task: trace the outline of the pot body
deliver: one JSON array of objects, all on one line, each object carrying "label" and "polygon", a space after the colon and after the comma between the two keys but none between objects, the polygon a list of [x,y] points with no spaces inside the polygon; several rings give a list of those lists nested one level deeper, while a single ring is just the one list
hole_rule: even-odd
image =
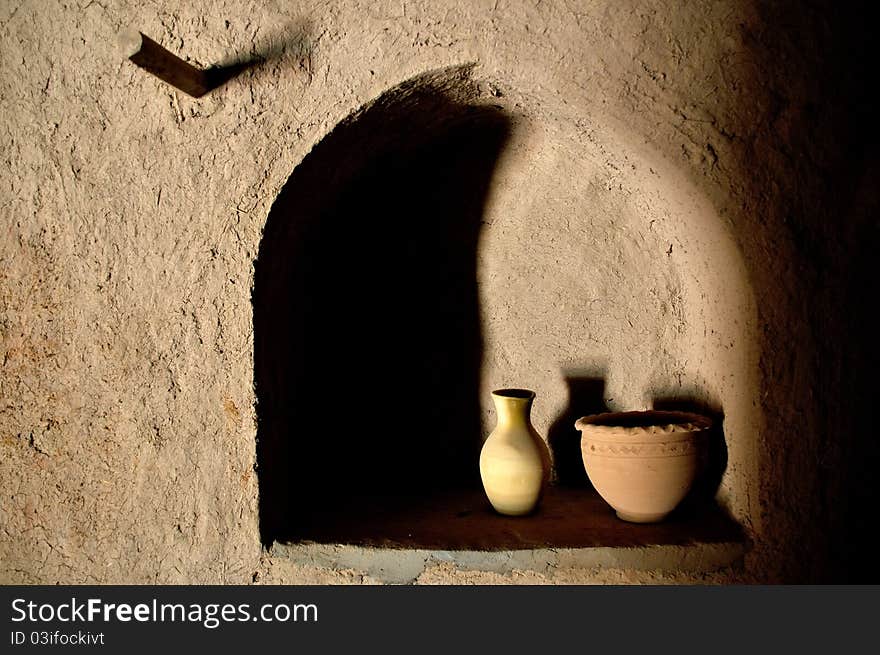
[{"label": "pot body", "polygon": [[496,426],[483,445],[480,456],[480,472],[484,490],[494,509],[503,515],[518,516],[532,512],[538,504],[549,476],[550,462],[549,452],[546,444],[531,424],[530,415],[534,392],[522,389],[502,389],[491,392],[498,419]]},{"label": "pot body", "polygon": [[646,523],[662,521],[685,497],[692,487],[705,455],[705,439],[712,422],[706,417],[683,412],[644,411],[603,414],[581,418],[574,424],[581,432],[581,452],[586,472],[596,490],[623,521]]}]

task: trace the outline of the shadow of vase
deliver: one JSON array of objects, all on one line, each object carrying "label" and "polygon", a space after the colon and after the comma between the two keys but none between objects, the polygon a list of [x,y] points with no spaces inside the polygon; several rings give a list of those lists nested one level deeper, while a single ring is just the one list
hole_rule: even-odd
[{"label": "shadow of vase", "polygon": [[548,441],[553,459],[553,482],[560,486],[586,488],[592,487],[585,469],[581,452],[581,432],[574,427],[576,420],[584,416],[610,411],[604,401],[605,381],[603,375],[597,375],[595,371],[572,371],[565,374],[565,380],[568,390],[568,405],[564,412],[554,421],[548,431]]}]

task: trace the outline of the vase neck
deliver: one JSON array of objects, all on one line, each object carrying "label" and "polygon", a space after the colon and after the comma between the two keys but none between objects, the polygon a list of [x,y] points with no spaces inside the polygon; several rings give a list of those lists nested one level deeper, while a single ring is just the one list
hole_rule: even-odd
[{"label": "vase neck", "polygon": [[499,426],[529,425],[530,411],[534,397],[533,393],[520,390],[513,390],[508,392],[493,392],[492,396],[497,415],[497,422]]}]

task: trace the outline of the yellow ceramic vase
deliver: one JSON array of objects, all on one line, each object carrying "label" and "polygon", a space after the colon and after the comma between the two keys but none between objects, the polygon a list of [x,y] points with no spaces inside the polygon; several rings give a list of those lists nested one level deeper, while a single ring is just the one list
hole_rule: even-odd
[{"label": "yellow ceramic vase", "polygon": [[484,444],[480,456],[480,473],[485,492],[494,509],[501,514],[516,516],[527,514],[534,510],[540,499],[549,476],[550,462],[549,452],[545,443],[531,424],[530,413],[535,392],[523,389],[502,389],[491,392],[497,415],[497,424]]}]

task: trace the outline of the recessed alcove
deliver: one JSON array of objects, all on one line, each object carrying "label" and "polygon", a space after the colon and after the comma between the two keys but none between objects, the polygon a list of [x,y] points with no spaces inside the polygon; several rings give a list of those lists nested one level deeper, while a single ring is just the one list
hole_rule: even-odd
[{"label": "recessed alcove", "polygon": [[[528,233],[513,235],[505,257],[515,262],[516,273],[483,261],[484,230],[495,220],[489,210],[499,189],[528,183],[528,175],[498,177],[510,161],[525,156],[517,134],[529,121],[498,87],[475,81],[469,66],[427,73],[390,90],[333,128],[295,168],[270,211],[255,268],[253,299],[258,436],[257,449],[261,540],[276,554],[304,561],[322,557],[336,567],[350,565],[338,548],[358,548],[354,558],[381,561],[389,553],[442,553],[463,565],[506,553],[511,565],[549,564],[562,548],[584,567],[598,564],[609,548],[641,553],[646,566],[657,563],[657,548],[698,548],[707,567],[729,565],[743,555],[743,529],[713,501],[726,461],[714,469],[696,495],[662,525],[636,525],[620,522],[583,476],[572,418],[613,407],[601,375],[561,374],[568,388],[567,405],[543,409],[540,417],[554,452],[557,478],[533,516],[511,519],[493,513],[480,487],[477,463],[482,442],[493,419],[486,406],[487,360],[492,377],[512,351],[499,346],[493,325],[517,312],[508,305],[485,303],[486,288],[496,288],[501,275],[520,285],[529,280]],[[646,279],[645,298],[678,283],[666,272]],[[697,394],[653,398],[669,407],[706,400]],[[579,188],[597,181],[554,179],[553,186]],[[727,451],[721,420],[712,452]],[[597,276],[576,284],[594,285]],[[668,312],[661,297],[657,312]],[[528,361],[511,365],[520,372]]]}]

